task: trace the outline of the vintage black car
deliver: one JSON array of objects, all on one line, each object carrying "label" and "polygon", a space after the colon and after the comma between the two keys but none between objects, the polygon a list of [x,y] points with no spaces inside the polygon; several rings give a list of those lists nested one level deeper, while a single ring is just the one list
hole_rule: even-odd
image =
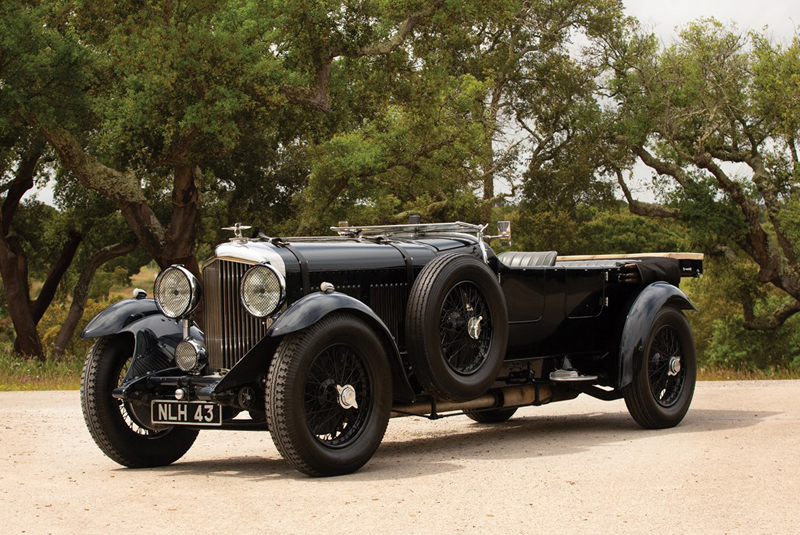
[{"label": "vintage black car", "polygon": [[[463,413],[481,424],[507,421],[519,407],[572,399],[583,393],[605,400],[624,399],[633,418],[644,428],[667,428],[680,423],[689,408],[695,386],[696,360],[692,331],[682,311],[695,308],[678,286],[681,278],[702,273],[702,255],[689,253],[640,254],[619,256],[559,257],[555,251],[495,253],[485,241],[484,226],[459,223],[333,228],[337,237],[271,238],[257,232],[246,238],[239,224],[231,241],[219,245],[202,267],[202,282],[183,266],[173,265],[158,274],[152,300],[143,291],[106,309],[89,323],[81,336],[96,339],[84,367],[81,394],[85,421],[97,445],[113,460],[129,468],[171,464],[187,452],[201,429],[269,430],[279,453],[297,469],[314,477],[350,473],[364,465],[377,450],[390,418],[418,414],[432,419]],[[499,238],[509,238],[509,224],[501,221]]]}]

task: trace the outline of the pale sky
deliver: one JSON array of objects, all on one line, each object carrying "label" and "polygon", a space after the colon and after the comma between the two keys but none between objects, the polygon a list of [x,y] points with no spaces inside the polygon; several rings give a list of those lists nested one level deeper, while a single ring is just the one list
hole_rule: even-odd
[{"label": "pale sky", "polygon": [[[680,26],[696,19],[712,16],[725,23],[734,22],[743,30],[761,30],[764,26],[768,26],[768,32],[776,41],[788,43],[796,35],[800,34],[800,0],[675,0],[671,1],[635,0],[624,0],[626,12],[638,18],[645,27],[655,32],[666,44],[674,39]],[[42,189],[30,191],[25,197],[36,197],[41,201],[52,204],[53,196],[52,190],[49,186]],[[643,183],[650,174],[642,164],[635,169],[636,182]],[[652,200],[652,195],[642,187],[634,184],[632,188],[641,200]],[[498,188],[504,188],[499,183]]]},{"label": "pale sky", "polygon": [[670,2],[646,0],[624,0],[627,14],[637,17],[645,27],[651,29],[665,41],[670,41],[676,34],[675,28],[695,19],[713,17],[724,23],[733,21],[744,30],[760,30],[765,26],[769,27],[768,31],[777,41],[788,42],[797,34],[800,23],[800,0],[674,0]]}]

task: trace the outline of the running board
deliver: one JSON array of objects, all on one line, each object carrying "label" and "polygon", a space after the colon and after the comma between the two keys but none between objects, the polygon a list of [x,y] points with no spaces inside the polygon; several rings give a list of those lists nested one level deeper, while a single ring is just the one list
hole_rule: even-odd
[{"label": "running board", "polygon": [[589,382],[596,382],[599,376],[591,375],[580,375],[576,370],[566,370],[560,369],[550,373],[549,378],[551,382],[562,383]]}]

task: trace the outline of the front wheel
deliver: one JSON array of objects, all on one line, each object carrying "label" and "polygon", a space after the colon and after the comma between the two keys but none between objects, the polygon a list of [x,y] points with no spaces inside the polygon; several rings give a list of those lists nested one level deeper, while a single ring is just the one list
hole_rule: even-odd
[{"label": "front wheel", "polygon": [[640,368],[629,385],[623,388],[623,395],[630,414],[640,426],[650,429],[659,429],[673,427],[682,421],[689,408],[693,395],[696,379],[696,356],[693,336],[688,322],[680,310],[667,305],[657,313],[646,344]]},{"label": "front wheel", "polygon": [[97,340],[87,356],[81,379],[81,399],[84,418],[89,431],[96,443],[105,454],[117,463],[130,468],[165,466],[181,458],[191,447],[197,437],[198,431],[178,428],[153,429],[138,415],[135,407],[112,397],[112,391],[120,385],[131,362],[131,346],[123,337],[104,337]]},{"label": "front wheel", "polygon": [[333,313],[306,329],[289,335],[280,342],[271,364],[267,381],[267,422],[277,449],[285,459],[301,472],[313,476],[331,476],[354,472],[366,463],[378,448],[387,427],[391,405],[391,372],[384,347],[377,334],[360,318],[345,313]]}]

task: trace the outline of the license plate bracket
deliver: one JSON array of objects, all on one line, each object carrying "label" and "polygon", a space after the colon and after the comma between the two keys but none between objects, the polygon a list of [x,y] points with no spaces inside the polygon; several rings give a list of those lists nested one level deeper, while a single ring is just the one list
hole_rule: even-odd
[{"label": "license plate bracket", "polygon": [[151,405],[151,419],[153,424],[174,426],[175,425],[210,426],[222,426],[222,411],[220,405],[212,403],[193,401],[152,400]]}]

